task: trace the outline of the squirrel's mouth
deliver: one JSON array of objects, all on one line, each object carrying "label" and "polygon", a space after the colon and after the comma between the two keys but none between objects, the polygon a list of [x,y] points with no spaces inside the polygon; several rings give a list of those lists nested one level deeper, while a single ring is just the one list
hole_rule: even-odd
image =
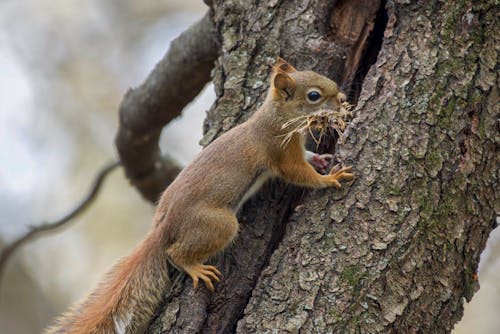
[{"label": "squirrel's mouth", "polygon": [[344,132],[352,115],[351,110],[351,106],[348,102],[344,102],[336,109],[321,109],[315,112],[305,115],[293,118],[282,125],[282,128],[285,132],[283,136],[282,147],[286,146],[290,141],[294,134],[299,133],[306,135],[308,134],[316,144],[316,150],[317,150],[324,137],[330,135],[332,131],[337,134],[338,138],[342,138]]}]

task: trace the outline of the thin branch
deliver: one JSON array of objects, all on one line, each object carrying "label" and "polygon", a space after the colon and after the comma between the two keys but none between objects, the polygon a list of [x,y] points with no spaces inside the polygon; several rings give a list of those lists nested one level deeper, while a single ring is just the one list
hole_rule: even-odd
[{"label": "thin branch", "polygon": [[40,236],[45,233],[51,232],[61,227],[80,214],[92,204],[100,190],[103,183],[107,176],[116,168],[121,165],[119,161],[114,161],[107,164],[99,170],[88,193],[84,197],[79,204],[61,218],[52,222],[44,222],[35,226],[30,226],[30,230],[3,248],[0,254],[0,283],[1,283],[4,271],[8,260],[14,252],[16,250],[24,244]]}]

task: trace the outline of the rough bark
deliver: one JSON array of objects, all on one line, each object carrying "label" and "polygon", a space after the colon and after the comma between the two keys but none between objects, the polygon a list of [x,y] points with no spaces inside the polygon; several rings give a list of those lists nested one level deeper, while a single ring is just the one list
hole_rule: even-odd
[{"label": "rough bark", "polygon": [[161,131],[166,124],[181,114],[182,109],[196,96],[210,79],[210,74],[217,56],[217,42],[212,20],[208,12],[202,19],[173,41],[169,50],[163,59],[159,62],[143,84],[137,88],[129,90],[121,103],[119,113],[119,126],[115,141],[120,160],[124,168],[126,176],[145,198],[151,202],[155,202],[163,190],[176,176],[180,168],[174,161],[167,157],[162,155],[158,144]]},{"label": "rough bark", "polygon": [[[417,333],[448,333],[461,317],[463,298],[470,299],[477,288],[475,273],[479,257],[500,207],[497,193],[500,137],[498,122],[498,33],[498,6],[492,1],[447,1],[391,1],[379,3],[374,1],[254,1],[220,0],[213,3],[215,25],[222,42],[221,53],[214,74],[217,100],[206,118],[204,144],[251,115],[262,98],[267,87],[268,64],[280,55],[301,69],[313,69],[336,80],[349,80],[354,98],[363,79],[363,87],[346,140],[337,153],[338,159],[355,167],[358,177],[351,187],[340,191],[329,189],[309,192],[277,182],[268,185],[245,206],[239,218],[242,226],[238,240],[216,261],[224,276],[215,293],[209,293],[203,288],[193,291],[188,280],[176,287],[151,326],[150,332],[193,333],[289,333]],[[383,37],[381,49],[377,56],[377,36]]]},{"label": "rough bark", "polygon": [[470,300],[477,287],[477,264],[496,215],[499,211],[498,190],[499,143],[498,122],[498,35],[493,33],[498,9],[492,2],[473,5],[468,1],[447,3],[429,2],[416,4],[388,3],[389,21],[377,62],[368,74],[346,143],[340,150],[339,156],[355,166],[359,176],[354,185],[344,194],[329,191],[312,193],[304,198],[305,209],[291,217],[285,236],[259,280],[238,327],[240,333],[288,332],[355,333],[448,333],[462,316],[463,298]]}]

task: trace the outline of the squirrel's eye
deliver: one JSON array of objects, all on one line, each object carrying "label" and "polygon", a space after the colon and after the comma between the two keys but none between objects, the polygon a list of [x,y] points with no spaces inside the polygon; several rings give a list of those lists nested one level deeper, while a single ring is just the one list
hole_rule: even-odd
[{"label": "squirrel's eye", "polygon": [[317,90],[313,90],[307,93],[307,98],[310,103],[314,103],[318,102],[321,98],[322,97],[320,92],[316,91]]}]

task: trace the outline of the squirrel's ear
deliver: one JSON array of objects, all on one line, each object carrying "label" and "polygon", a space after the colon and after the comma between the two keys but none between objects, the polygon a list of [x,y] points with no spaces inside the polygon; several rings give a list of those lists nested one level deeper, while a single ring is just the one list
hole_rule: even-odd
[{"label": "squirrel's ear", "polygon": [[276,97],[281,97],[286,100],[290,100],[293,96],[295,92],[295,80],[291,77],[285,72],[278,70],[274,75],[272,79],[272,86]]},{"label": "squirrel's ear", "polygon": [[280,57],[279,56],[274,66],[273,67],[274,71],[276,71],[280,70],[287,73],[292,73],[296,71],[296,69],[282,58]]}]

